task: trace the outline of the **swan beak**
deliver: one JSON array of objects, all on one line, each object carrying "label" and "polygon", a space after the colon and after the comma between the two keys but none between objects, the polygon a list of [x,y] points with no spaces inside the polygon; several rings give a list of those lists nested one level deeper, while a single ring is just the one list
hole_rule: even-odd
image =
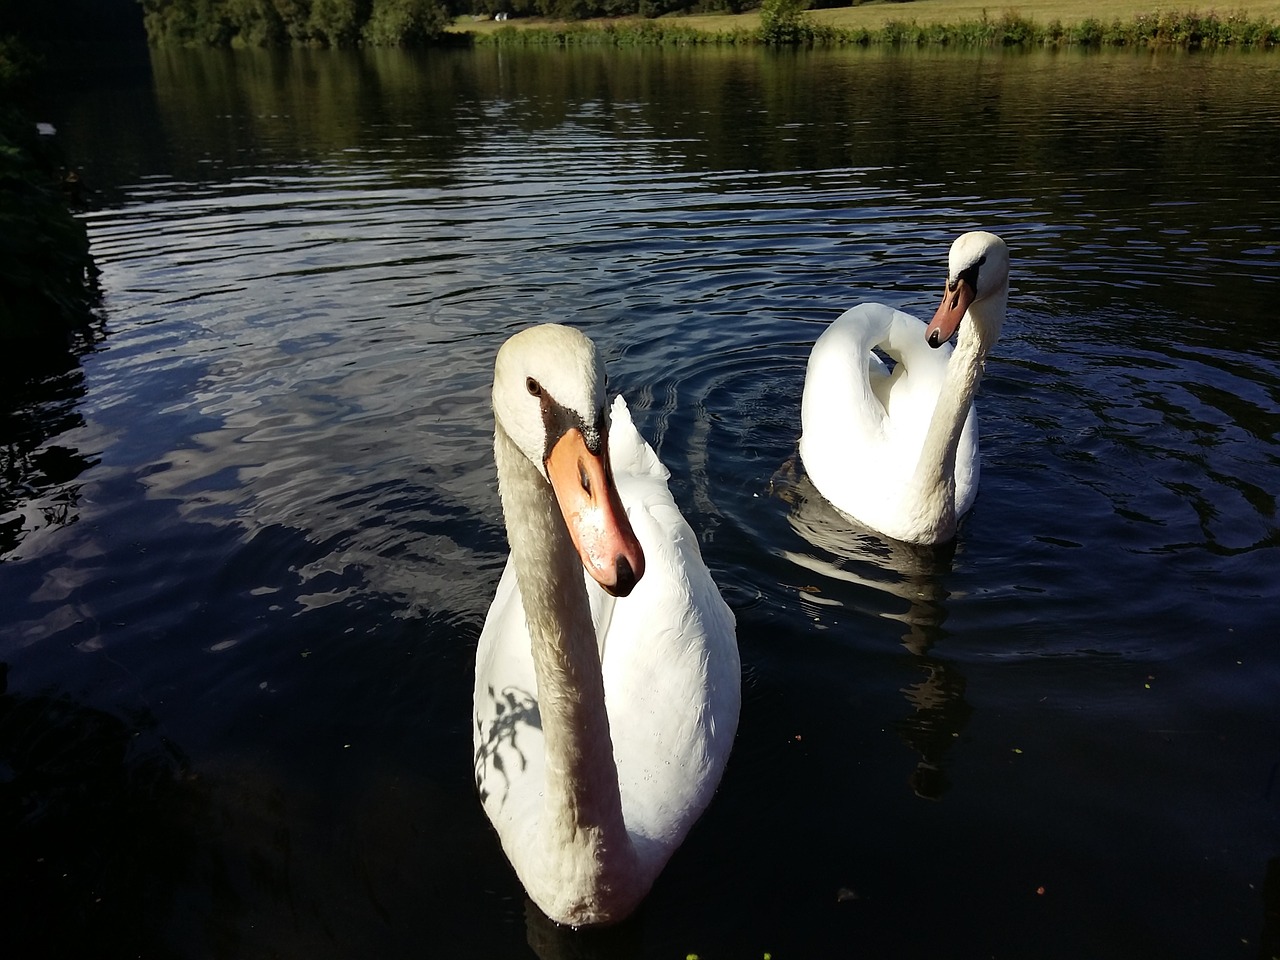
[{"label": "swan beak", "polygon": [[546,469],[573,542],[586,569],[602,588],[614,596],[627,596],[644,573],[644,554],[627,517],[607,464],[607,443],[601,444],[600,453],[591,453],[580,430],[571,427],[556,442],[546,460]]},{"label": "swan beak", "polygon": [[950,339],[957,329],[969,306],[975,298],[976,291],[973,285],[964,279],[957,279],[949,282],[942,301],[933,318],[926,328],[926,339],[931,347],[937,348]]}]

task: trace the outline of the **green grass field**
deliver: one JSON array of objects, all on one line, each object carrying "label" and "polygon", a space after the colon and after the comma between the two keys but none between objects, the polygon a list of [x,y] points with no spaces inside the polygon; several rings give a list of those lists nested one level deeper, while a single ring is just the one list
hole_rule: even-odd
[{"label": "green grass field", "polygon": [[[853,6],[811,10],[804,15],[814,23],[842,30],[880,30],[889,22],[915,22],[921,25],[964,23],[1011,14],[1043,26],[1057,22],[1069,26],[1090,20],[1126,22],[1157,13],[1196,13],[1280,23],[1280,0],[1247,0],[1222,6],[1179,3],[1162,4],[1156,0],[1109,0],[1103,3],[1087,0],[1023,0],[1011,3],[984,3],[973,0],[911,0],[907,2],[872,2]],[[699,15],[666,17],[654,22],[715,33],[756,30],[760,24],[759,11],[737,15]],[[463,16],[452,27],[455,31],[485,34],[508,26],[518,29],[563,27],[565,23],[538,18],[518,18],[506,22],[478,21]],[[585,21],[586,24],[603,25],[607,21]]]},{"label": "green grass field", "polygon": [[983,3],[972,0],[913,0],[907,3],[874,3],[851,7],[811,11],[808,16],[820,22],[843,28],[881,29],[889,20],[915,20],[922,24],[976,21],[986,16],[995,19],[1009,12],[1044,26],[1058,20],[1064,24],[1076,24],[1088,19],[1128,21],[1157,12],[1197,12],[1201,14],[1215,13],[1223,17],[1239,13],[1250,19],[1262,19],[1272,22],[1280,21],[1280,0],[1262,0],[1225,6],[1202,5],[1193,3],[1161,3],[1150,0],[1109,0],[1103,3],[1074,0],[1023,0],[1013,3]]}]

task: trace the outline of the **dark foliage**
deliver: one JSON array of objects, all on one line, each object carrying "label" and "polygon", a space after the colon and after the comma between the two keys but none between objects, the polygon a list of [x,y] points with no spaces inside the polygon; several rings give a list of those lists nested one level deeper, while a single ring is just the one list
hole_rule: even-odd
[{"label": "dark foliage", "polygon": [[226,46],[234,45],[259,47],[292,44],[344,47],[359,45],[411,45],[429,42],[441,35],[453,16],[444,0],[140,0],[145,26],[150,43],[161,44]]},{"label": "dark foliage", "polygon": [[[11,34],[0,36],[0,340],[26,339],[63,340],[68,330],[91,322],[93,268],[86,229],[70,208],[83,200],[79,177],[61,163],[52,136],[40,134],[36,124],[15,105],[25,86],[37,77],[41,57],[21,38]],[[4,25],[20,25],[7,6],[0,9]]]}]

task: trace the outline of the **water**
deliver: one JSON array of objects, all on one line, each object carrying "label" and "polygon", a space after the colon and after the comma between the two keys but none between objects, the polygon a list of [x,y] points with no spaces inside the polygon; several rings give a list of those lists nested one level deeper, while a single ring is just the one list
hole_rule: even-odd
[{"label": "water", "polygon": [[[1280,369],[1272,323],[1280,279],[1280,60],[1271,55],[664,51],[310,53],[280,56],[175,52],[50,93],[49,115],[98,194],[86,216],[105,294],[98,338],[71,360],[17,364],[6,374],[0,628],[0,815],[5,955],[195,957],[1039,957],[1271,957],[1279,951],[1280,756],[1276,490],[1280,490]],[[469,707],[473,648],[506,551],[490,450],[489,383],[495,349],[514,330],[548,319],[578,324],[601,344],[611,379],[673,475],[672,487],[736,616],[745,672],[741,730],[721,792],[635,919],[609,932],[579,936],[552,929],[527,904],[482,814],[471,780]],[[1010,314],[981,388],[983,475],[978,502],[952,545],[910,549],[849,528],[817,498],[794,459],[805,358],[822,326],[862,297],[927,315],[939,294],[949,240],[975,226],[1004,235],[1014,256]]]}]

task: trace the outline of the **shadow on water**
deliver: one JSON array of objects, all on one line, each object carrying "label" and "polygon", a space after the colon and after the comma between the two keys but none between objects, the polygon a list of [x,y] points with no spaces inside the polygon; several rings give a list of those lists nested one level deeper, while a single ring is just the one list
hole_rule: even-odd
[{"label": "shadow on water", "polygon": [[528,945],[539,960],[632,960],[643,956],[642,924],[633,919],[613,927],[596,930],[574,930],[549,919],[530,901],[526,901],[526,925]]},{"label": "shadow on water", "polygon": [[[19,670],[0,663],[0,883],[4,955],[19,958],[79,956],[126,957],[409,956],[428,943],[448,944],[465,938],[481,955],[500,955],[517,933],[518,917],[492,922],[517,889],[464,774],[467,748],[463,686],[457,682],[468,661],[473,638],[440,657],[385,662],[369,674],[370,644],[343,644],[306,660],[325,672],[259,703],[252,720],[264,739],[213,753],[176,746],[167,720],[147,707],[102,709],[61,691],[21,692]],[[346,703],[351,714],[335,723],[347,744],[312,716],[287,729],[308,702]],[[423,640],[442,629],[439,620],[408,623],[402,637]],[[214,716],[227,706],[224,697],[208,695],[201,712]],[[366,681],[353,689],[345,681],[361,671]],[[446,685],[456,696],[432,696]],[[496,855],[475,858],[482,846]]]},{"label": "shadow on water", "polygon": [[[945,770],[946,755],[967,724],[973,708],[965,701],[966,680],[953,663],[933,654],[934,647],[944,638],[943,624],[947,616],[945,579],[951,571],[956,541],[929,547],[892,541],[853,524],[826,501],[792,459],[773,478],[773,494],[789,506],[787,523],[814,551],[784,551],[785,558],[822,579],[801,593],[801,604],[811,607],[817,620],[829,607],[860,607],[873,615],[897,620],[906,628],[900,641],[924,677],[900,690],[912,711],[897,724],[898,734],[920,757],[908,781],[914,793],[924,799],[940,799],[950,785]],[[876,591],[874,605],[865,602],[862,587]],[[883,603],[884,594],[899,602],[896,609]]]},{"label": "shadow on water", "polygon": [[90,707],[62,694],[22,695],[8,691],[9,665],[0,663],[0,848],[0,887],[4,888],[5,948],[9,957],[74,956],[93,943],[98,956],[172,955],[164,945],[164,931],[174,906],[172,894],[194,855],[198,832],[189,818],[191,785],[183,754],[158,732],[156,719],[142,712],[124,717]]}]

